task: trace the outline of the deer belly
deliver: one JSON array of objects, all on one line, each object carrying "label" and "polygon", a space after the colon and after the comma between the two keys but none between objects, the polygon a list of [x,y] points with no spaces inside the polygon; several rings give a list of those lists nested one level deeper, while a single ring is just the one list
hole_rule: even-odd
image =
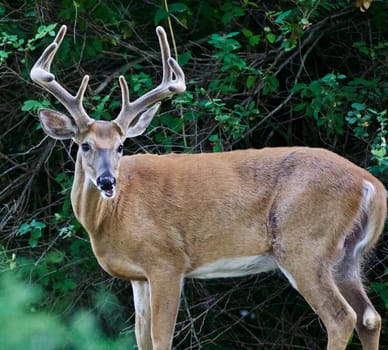
[{"label": "deer belly", "polygon": [[213,278],[236,277],[270,271],[273,270],[278,269],[278,265],[274,257],[270,255],[259,255],[257,256],[235,257],[222,259],[206,264],[202,265],[187,273],[186,272],[186,277],[195,278]]}]

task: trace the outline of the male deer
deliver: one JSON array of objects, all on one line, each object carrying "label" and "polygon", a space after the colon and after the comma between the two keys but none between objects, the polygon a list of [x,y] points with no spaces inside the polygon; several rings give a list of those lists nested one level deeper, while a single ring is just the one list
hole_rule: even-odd
[{"label": "male deer", "polygon": [[110,122],[92,120],[81,105],[89,76],[84,77],[77,94],[73,96],[60,85],[50,71],[51,62],[67,30],[63,25],[53,43],[48,46],[31,70],[31,78],[57,98],[72,117],[47,109],[40,110],[39,115],[44,131],[54,139],[73,139],[79,146],[71,197],[75,215],[88,232],[94,253],[101,267],[112,275],[132,282],[136,315],[135,333],[139,349],[169,350],[171,346],[182,286],[183,278],[213,278],[244,275],[279,269],[312,307],[322,320],[328,332],[328,350],[344,350],[355,327],[365,350],[378,350],[381,319],[368,298],[361,282],[360,263],[362,257],[377,241],[383,228],[386,212],[386,192],[382,184],[372,175],[348,161],[326,150],[297,147],[238,151],[214,154],[156,155],[147,154],[122,157],[124,139],[142,134],[160,106],[154,102],[172,94],[185,91],[184,74],[177,62],[172,58],[164,30],[160,26],[156,30],[160,42],[164,76],[160,85],[135,101],[130,103],[127,85],[123,76],[119,78],[122,94],[122,108],[117,118]]}]

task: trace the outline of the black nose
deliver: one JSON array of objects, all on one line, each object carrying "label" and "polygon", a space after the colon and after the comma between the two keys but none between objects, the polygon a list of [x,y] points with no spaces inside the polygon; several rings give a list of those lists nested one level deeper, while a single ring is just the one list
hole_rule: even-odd
[{"label": "black nose", "polygon": [[113,177],[109,175],[104,175],[97,178],[97,185],[101,190],[106,191],[112,191],[116,183],[116,179]]}]

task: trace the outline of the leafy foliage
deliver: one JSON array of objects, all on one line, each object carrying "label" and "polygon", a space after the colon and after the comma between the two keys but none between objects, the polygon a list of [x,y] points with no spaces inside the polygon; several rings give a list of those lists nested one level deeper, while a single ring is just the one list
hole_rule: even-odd
[{"label": "leafy foliage", "polygon": [[134,338],[122,337],[122,339],[114,341],[109,339],[102,334],[93,315],[85,311],[79,311],[68,321],[64,321],[52,314],[48,314],[42,311],[37,310],[35,306],[42,296],[40,289],[35,286],[29,286],[19,281],[12,275],[3,273],[0,279],[0,316],[2,320],[6,320],[1,328],[0,333],[3,349],[20,349],[31,350],[39,348],[50,350],[53,349],[97,349],[101,350],[106,349],[120,349],[124,348],[132,349],[136,349]]},{"label": "leafy foliage", "polygon": [[[33,334],[38,334],[55,348],[63,334],[77,333],[81,342],[88,337],[96,348],[117,342],[105,340],[111,336],[132,344],[126,335],[131,335],[133,322],[130,289],[126,283],[111,279],[98,267],[91,251],[87,235],[73,216],[69,198],[75,154],[74,147],[46,139],[35,115],[41,107],[62,108],[57,102],[30,82],[29,71],[34,61],[52,39],[61,23],[68,24],[69,31],[57,55],[53,71],[73,93],[78,88],[81,76],[86,73],[92,76],[85,106],[94,118],[111,120],[121,108],[117,77],[123,73],[129,83],[132,98],[145,93],[162,78],[154,26],[163,24],[174,44],[188,81],[188,92],[164,102],[160,113],[144,135],[126,145],[126,153],[206,152],[217,152],[240,148],[293,145],[323,146],[343,155],[371,171],[387,184],[388,155],[386,142],[388,81],[387,72],[387,2],[375,0],[367,13],[361,13],[347,1],[274,1],[270,2],[193,0],[126,2],[121,0],[100,2],[91,0],[47,2],[39,0],[21,1],[3,1],[0,5],[0,71],[2,86],[0,97],[0,271],[9,271],[1,281],[5,294],[0,296],[0,303],[11,294],[14,298],[0,310],[9,321],[7,327],[18,327],[21,337],[8,344],[10,348],[27,348]],[[229,281],[187,282],[175,339],[177,349],[252,349],[261,344],[268,349],[288,349],[291,344],[302,349],[320,349],[324,347],[325,336],[315,316],[301,299],[277,277],[264,275]],[[384,319],[382,344],[388,344],[387,237],[385,233],[366,272],[371,281],[371,297]],[[95,315],[105,335],[90,336],[95,321],[79,307]],[[355,336],[349,348],[360,349]],[[40,288],[31,287],[30,280]]]},{"label": "leafy foliage", "polygon": [[23,223],[20,227],[16,235],[18,236],[22,236],[28,234],[29,234],[30,238],[29,239],[29,244],[31,248],[37,247],[38,241],[42,236],[42,230],[46,227],[45,223],[34,220],[32,220],[31,223]]}]

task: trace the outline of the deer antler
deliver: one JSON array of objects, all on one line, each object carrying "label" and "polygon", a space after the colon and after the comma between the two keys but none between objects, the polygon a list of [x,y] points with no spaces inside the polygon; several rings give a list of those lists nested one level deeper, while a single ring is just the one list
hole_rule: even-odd
[{"label": "deer antler", "polygon": [[50,71],[50,67],[54,57],[66,33],[67,27],[62,25],[54,41],[47,47],[31,69],[30,76],[32,80],[56,97],[63,105],[71,115],[73,118],[80,131],[85,130],[93,121],[93,119],[89,117],[83,107],[83,97],[88,84],[89,76],[85,75],[82,80],[81,84],[77,93],[75,96],[71,95],[66,89],[57,82],[54,75]]},{"label": "deer antler", "polygon": [[126,130],[136,116],[148,106],[166,97],[175,93],[181,93],[186,90],[185,77],[181,68],[174,58],[171,57],[169,44],[168,43],[166,33],[162,27],[159,26],[155,29],[159,39],[163,68],[163,76],[160,85],[134,101],[130,103],[128,86],[124,77],[120,75],[119,80],[122,93],[122,108],[118,116],[114,121],[124,130]]}]

